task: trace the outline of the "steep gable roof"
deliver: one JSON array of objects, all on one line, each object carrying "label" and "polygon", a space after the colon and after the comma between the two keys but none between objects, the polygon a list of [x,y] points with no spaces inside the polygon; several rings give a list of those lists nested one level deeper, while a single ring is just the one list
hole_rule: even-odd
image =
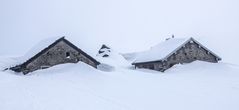
[{"label": "steep gable roof", "polygon": [[87,57],[91,60],[98,65],[99,64],[101,63],[99,62],[94,58],[90,56],[90,55],[86,53],[76,46],[67,40],[65,39],[62,40],[64,41],[73,48],[75,49],[82,54]]},{"label": "steep gable roof", "polygon": [[21,57],[21,61],[25,63],[22,64],[22,66],[25,66],[34,60],[47,51],[51,48],[53,47],[61,41],[65,42],[67,44],[73,48],[78,51],[82,54],[87,57],[91,60],[98,65],[99,64],[100,64],[99,62],[89,55],[77,47],[69,41],[64,38],[66,37],[54,37],[56,38],[52,38],[46,39],[44,40],[39,43],[26,54],[25,56]]},{"label": "steep gable roof", "polygon": [[222,59],[217,55],[204,46],[193,38],[173,38],[166,40],[166,41],[159,44],[153,47],[149,50],[148,51],[140,52],[136,58],[136,59],[133,63],[133,64],[138,63],[152,62],[165,60],[170,56],[173,54],[182,47],[189,42],[192,41],[196,43],[216,57],[220,60]]}]

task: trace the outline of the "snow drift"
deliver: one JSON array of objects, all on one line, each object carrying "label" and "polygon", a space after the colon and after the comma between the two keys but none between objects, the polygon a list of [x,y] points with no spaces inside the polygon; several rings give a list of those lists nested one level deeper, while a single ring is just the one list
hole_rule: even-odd
[{"label": "snow drift", "polygon": [[13,74],[9,74],[9,72],[0,72],[0,109],[7,110],[17,109],[20,110],[42,110],[46,109],[59,110],[78,110],[80,109],[89,110],[157,110],[161,109],[168,110],[203,110],[210,110],[214,109],[221,110],[238,110],[239,93],[239,85],[238,87],[239,79],[239,66],[225,63],[213,64],[210,63],[197,61],[190,64],[178,65],[163,73],[155,71],[142,69],[133,70],[125,68],[118,68],[114,71],[106,72],[95,69],[83,63],[58,65],[48,69],[36,71],[26,76]]}]

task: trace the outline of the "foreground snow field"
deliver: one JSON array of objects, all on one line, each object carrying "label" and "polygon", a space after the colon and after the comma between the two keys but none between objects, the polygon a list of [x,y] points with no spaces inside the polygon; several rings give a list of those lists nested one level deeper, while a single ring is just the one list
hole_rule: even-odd
[{"label": "foreground snow field", "polygon": [[[238,47],[239,35],[239,0],[0,0],[0,90],[0,110],[239,110],[239,51]],[[182,65],[177,65],[163,73],[144,69],[134,70],[131,64],[140,52],[151,49],[154,46],[173,35],[177,38],[190,37],[194,38],[214,52],[222,58],[223,62],[215,64],[198,61],[190,64]],[[58,65],[48,69],[37,71],[26,76],[3,70],[10,67],[24,62],[50,44],[50,42],[44,40],[58,36],[63,36],[85,52],[93,57],[97,57],[97,61],[102,63],[97,70],[83,63]],[[96,55],[103,43],[112,48],[109,59],[101,59],[100,55]],[[27,55],[15,59],[15,55],[23,55]],[[40,40],[39,48],[35,46]],[[154,57],[150,56],[146,57],[150,59]],[[126,62],[124,58],[128,58]],[[234,64],[224,63],[229,62]]]},{"label": "foreground snow field", "polygon": [[9,71],[4,72],[0,72],[0,110],[161,110],[159,109],[166,110],[239,110],[239,67],[235,65],[223,63],[215,64],[197,61],[191,64],[182,65],[178,65],[169,70],[164,73],[148,70],[135,70],[127,68],[117,68],[111,72],[104,72],[93,68],[83,63],[73,64],[65,64],[56,66],[45,70],[41,70],[25,76],[13,73]]}]

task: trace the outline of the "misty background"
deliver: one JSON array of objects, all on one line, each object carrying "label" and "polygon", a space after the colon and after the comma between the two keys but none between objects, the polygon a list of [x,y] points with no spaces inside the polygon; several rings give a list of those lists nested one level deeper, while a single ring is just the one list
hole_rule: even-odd
[{"label": "misty background", "polygon": [[0,56],[4,56],[8,55],[13,56],[19,56],[23,55],[31,48],[41,40],[49,37],[64,36],[74,38],[92,44],[92,47],[96,43],[100,44],[104,43],[109,45],[114,49],[122,53],[142,51],[151,47],[162,41],[173,34],[177,37],[194,37],[208,47],[217,54],[226,62],[239,64],[237,57],[239,54],[239,48],[238,44],[239,36],[239,0],[0,0]]}]

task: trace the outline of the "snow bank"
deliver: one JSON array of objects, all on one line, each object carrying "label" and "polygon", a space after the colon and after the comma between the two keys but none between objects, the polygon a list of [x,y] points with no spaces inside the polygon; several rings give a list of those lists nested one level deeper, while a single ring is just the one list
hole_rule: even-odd
[{"label": "snow bank", "polygon": [[103,55],[106,54],[108,55],[108,57],[104,57],[100,54],[97,55],[98,58],[97,58],[102,64],[98,66],[99,69],[105,71],[112,71],[116,69],[125,68],[129,68],[127,67],[131,66],[130,62],[127,61],[123,56],[123,55],[111,48],[109,50],[104,53],[102,53]]},{"label": "snow bank", "polygon": [[153,71],[146,71],[142,69],[133,70],[127,69],[117,69],[112,72],[103,72],[95,69],[83,63],[58,65],[48,69],[36,71],[26,76],[22,76],[0,72],[0,109],[5,110],[11,110],[15,109],[22,110],[42,110],[46,109],[61,110],[77,110],[81,109],[88,110],[157,110],[161,109],[166,110],[217,110],[238,110],[239,94],[239,67],[236,65],[221,63],[215,64],[197,61],[191,64],[181,65],[177,65],[164,73]]}]

